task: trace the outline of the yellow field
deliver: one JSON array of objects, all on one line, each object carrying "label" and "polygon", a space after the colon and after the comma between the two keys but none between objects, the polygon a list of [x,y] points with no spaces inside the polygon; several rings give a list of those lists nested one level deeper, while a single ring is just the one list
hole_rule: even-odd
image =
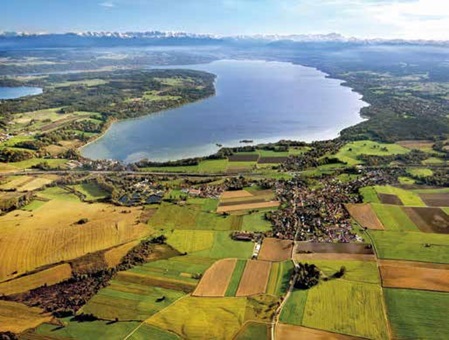
[{"label": "yellow field", "polygon": [[247,303],[245,298],[215,298],[193,297],[186,297],[179,300],[150,318],[145,322],[151,325],[174,332],[183,338],[192,339],[232,339],[241,327],[245,320],[245,312]]},{"label": "yellow field", "polygon": [[69,264],[61,264],[45,270],[29,275],[25,276],[6,282],[0,283],[0,295],[9,295],[16,294],[28,291],[42,286],[46,284],[49,285],[53,285],[70,278],[72,274],[71,267]]},{"label": "yellow field", "polygon": [[19,191],[32,191],[40,188],[44,186],[53,182],[53,180],[48,178],[38,177],[40,178],[35,178],[29,182],[26,183],[18,188]]},{"label": "yellow field", "polygon": [[7,190],[15,189],[20,187],[28,182],[33,180],[33,177],[29,176],[15,176],[11,178],[7,183],[0,185],[0,189]]},{"label": "yellow field", "polygon": [[49,322],[52,318],[49,314],[44,314],[42,310],[38,308],[33,308],[14,302],[0,301],[0,332],[4,332],[9,331],[15,333],[20,333],[28,329],[34,328],[45,322]]},{"label": "yellow field", "polygon": [[120,264],[122,258],[134,247],[139,244],[139,240],[136,240],[111,249],[105,252],[104,255],[105,260],[109,268],[111,268],[115,267],[119,264]]},{"label": "yellow field", "polygon": [[[147,226],[136,222],[141,213],[141,209],[133,208],[126,208],[127,213],[123,213],[121,208],[101,203],[93,204],[84,203],[74,200],[63,200],[53,199],[45,204],[45,209],[39,208],[32,212],[22,211],[15,211],[0,217],[0,282],[14,277],[43,266],[77,258],[88,253],[110,248],[150,235],[151,229]],[[79,219],[87,218],[88,222],[84,224],[78,224]]]},{"label": "yellow field", "polygon": [[214,232],[206,230],[178,230],[178,229],[166,234],[167,239],[167,243],[176,249],[181,252],[185,252],[189,253],[204,250],[209,249],[213,246],[214,240]]}]

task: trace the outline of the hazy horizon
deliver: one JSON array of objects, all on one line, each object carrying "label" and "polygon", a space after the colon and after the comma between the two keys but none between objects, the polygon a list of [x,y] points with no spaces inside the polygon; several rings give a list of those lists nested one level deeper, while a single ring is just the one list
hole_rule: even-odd
[{"label": "hazy horizon", "polygon": [[218,0],[213,2],[202,0],[165,0],[108,0],[104,1],[80,0],[55,1],[51,0],[19,0],[2,4],[0,31],[6,32],[13,31],[35,33],[57,33],[91,31],[111,31],[118,32],[141,31],[171,31],[224,36],[237,35],[258,35],[325,34],[336,32],[347,37],[397,39],[449,40],[449,6],[440,0],[324,0],[319,2],[308,0]]}]

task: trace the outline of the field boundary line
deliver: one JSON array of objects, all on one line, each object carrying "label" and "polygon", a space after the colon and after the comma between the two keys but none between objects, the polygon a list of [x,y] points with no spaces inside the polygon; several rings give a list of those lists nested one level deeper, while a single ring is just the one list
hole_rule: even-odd
[{"label": "field boundary line", "polygon": [[377,266],[378,273],[380,280],[380,288],[382,296],[382,305],[384,313],[384,316],[386,323],[389,339],[393,339],[392,332],[389,319],[388,318],[387,308],[386,304],[384,291],[383,284],[383,280],[380,269],[380,265],[378,255],[379,254],[376,245],[372,236],[368,230],[366,233],[372,244],[373,248],[375,252],[376,262],[376,268]]},{"label": "field boundary line", "polygon": [[[144,324],[151,318],[157,315],[164,310],[173,305],[182,299],[189,297],[192,294],[186,294],[186,295],[179,298],[173,302],[173,303],[159,311],[152,315],[148,318],[141,322],[141,324],[136,327],[131,333],[126,336],[123,340],[127,340],[131,336]],[[176,333],[163,329],[163,330],[177,335]],[[155,327],[156,326],[150,325],[151,327]]]}]

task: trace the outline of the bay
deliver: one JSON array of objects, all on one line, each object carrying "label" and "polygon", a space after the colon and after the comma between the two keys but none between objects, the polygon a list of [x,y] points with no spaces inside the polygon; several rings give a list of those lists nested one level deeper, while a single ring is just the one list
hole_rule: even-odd
[{"label": "bay", "polygon": [[33,87],[0,87],[0,100],[15,99],[31,95],[37,95],[42,93],[42,89],[41,88]]}]

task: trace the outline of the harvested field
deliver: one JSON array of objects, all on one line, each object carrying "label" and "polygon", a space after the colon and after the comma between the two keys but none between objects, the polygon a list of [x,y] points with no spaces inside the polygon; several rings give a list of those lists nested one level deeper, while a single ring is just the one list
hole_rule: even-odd
[{"label": "harvested field", "polygon": [[141,242],[137,240],[119,246],[106,251],[104,254],[104,259],[109,268],[112,268],[116,266],[120,263],[122,259],[129,251],[140,243]]},{"label": "harvested field", "polygon": [[235,296],[248,296],[265,293],[267,286],[271,267],[271,263],[266,261],[248,260],[246,265],[238,288]]},{"label": "harvested field", "polygon": [[218,207],[217,211],[218,213],[234,211],[245,210],[261,209],[266,208],[271,208],[278,207],[280,203],[276,201],[271,201],[269,202],[263,202],[257,203],[243,204],[228,206],[222,206]]},{"label": "harvested field", "polygon": [[376,261],[376,257],[375,254],[355,254],[333,253],[298,253],[293,255],[294,259],[299,262],[304,262],[320,260],[344,260],[365,261]]},{"label": "harvested field", "polygon": [[52,179],[39,177],[37,178],[35,178],[29,182],[25,183],[24,185],[20,186],[19,191],[33,191],[37,189],[39,189],[48,184],[52,183],[53,181]]},{"label": "harvested field", "polygon": [[246,173],[250,171],[251,170],[251,166],[242,167],[240,166],[238,167],[230,167],[226,170],[226,174],[232,175],[236,175],[242,173]]},{"label": "harvested field", "polygon": [[0,295],[9,295],[16,294],[24,292],[46,285],[53,285],[68,279],[72,276],[72,272],[70,264],[61,264],[48,269],[43,270],[36,273],[24,276],[8,281],[0,283]]},{"label": "harvested field", "polygon": [[349,336],[341,334],[320,330],[304,327],[278,323],[276,327],[276,338],[284,340],[295,340],[299,339],[316,340],[350,340],[361,339],[361,338]]},{"label": "harvested field", "polygon": [[144,284],[150,286],[154,286],[163,288],[168,289],[182,291],[187,293],[192,292],[195,288],[196,284],[183,280],[169,279],[165,277],[160,277],[141,274],[127,271],[128,272],[121,272],[117,275],[116,279],[122,282],[126,282],[140,284]]},{"label": "harvested field", "polygon": [[10,181],[9,179],[7,183],[0,185],[0,189],[6,190],[17,189],[23,185],[24,185],[29,182],[31,182],[34,178],[35,177],[27,176],[13,176]]},{"label": "harvested field", "polygon": [[384,228],[382,224],[373,210],[370,204],[346,204],[345,206],[351,216],[363,227],[370,229],[383,230]]},{"label": "harvested field", "polygon": [[289,157],[285,157],[280,156],[276,157],[263,157],[259,158],[258,163],[261,164],[277,164],[285,162],[288,158]]},{"label": "harvested field", "polygon": [[404,210],[410,218],[422,232],[431,233],[449,234],[449,216],[442,210],[438,208],[421,208],[415,207],[413,208],[404,208]]},{"label": "harvested field", "polygon": [[259,260],[272,261],[284,261],[292,258],[292,251],[294,243],[289,240],[283,240],[272,238],[264,238],[262,245],[261,250],[258,257]]},{"label": "harvested field", "polygon": [[448,207],[449,205],[449,193],[421,193],[419,195],[426,205],[432,207]]},{"label": "harvested field", "polygon": [[235,154],[228,157],[229,162],[257,162],[259,158],[259,155],[257,154]]},{"label": "harvested field", "polygon": [[396,142],[396,144],[409,149],[419,149],[417,150],[426,149],[432,149],[432,147],[435,143],[435,142],[428,140],[421,140],[423,141],[417,140],[403,140],[405,141],[400,141]]},{"label": "harvested field", "polygon": [[52,317],[48,314],[45,314],[42,309],[28,307],[22,304],[13,302],[3,301],[0,300],[0,332],[5,332],[9,331],[15,333],[19,333],[23,332],[28,329],[34,328],[38,326],[43,323],[51,321]]},{"label": "harvested field", "polygon": [[253,195],[253,194],[245,190],[237,190],[235,191],[229,191],[223,192],[220,198],[223,199],[237,198],[248,197],[252,197]]},{"label": "harvested field", "polygon": [[263,198],[259,198],[255,197],[253,198],[248,198],[240,200],[230,200],[222,201],[219,206],[222,207],[237,205],[248,204],[261,203],[267,201]]},{"label": "harvested field", "polygon": [[298,242],[297,244],[296,253],[327,253],[350,254],[375,254],[371,246],[372,245],[361,243],[317,243],[305,241],[303,242]]},{"label": "harvested field", "polygon": [[195,296],[223,297],[224,297],[232,276],[237,260],[235,259],[225,259],[223,260],[217,261],[214,265],[205,272],[200,282],[195,290],[192,295]]},{"label": "harvested field", "polygon": [[[55,199],[45,203],[45,209],[37,209],[32,212],[18,210],[0,217],[0,232],[2,236],[0,240],[0,282],[13,278],[40,267],[74,259],[89,253],[107,249],[145,237],[151,233],[151,229],[145,225],[135,223],[142,211],[137,208],[127,208],[126,213],[114,206],[105,204],[90,204],[79,202],[75,196],[75,200]],[[82,219],[87,219],[85,223],[81,224],[77,223]]]},{"label": "harvested field", "polygon": [[391,194],[377,193],[379,194],[377,194],[382,204],[401,205],[403,205],[403,203],[397,195]]},{"label": "harvested field", "polygon": [[382,260],[380,263],[380,271],[382,278],[382,283],[383,287],[394,288],[401,288],[425,290],[449,292],[449,265],[406,261],[390,261]]}]

